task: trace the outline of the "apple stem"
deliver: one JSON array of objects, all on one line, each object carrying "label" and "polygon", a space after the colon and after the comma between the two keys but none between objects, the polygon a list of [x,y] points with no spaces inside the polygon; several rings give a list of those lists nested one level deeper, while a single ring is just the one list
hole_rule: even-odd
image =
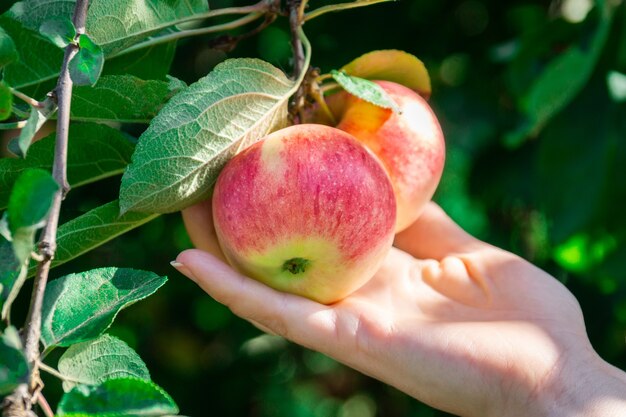
[{"label": "apple stem", "polygon": [[282,266],[283,271],[287,271],[295,275],[300,274],[305,272],[310,263],[308,259],[297,257],[288,260],[284,262],[283,267]]}]

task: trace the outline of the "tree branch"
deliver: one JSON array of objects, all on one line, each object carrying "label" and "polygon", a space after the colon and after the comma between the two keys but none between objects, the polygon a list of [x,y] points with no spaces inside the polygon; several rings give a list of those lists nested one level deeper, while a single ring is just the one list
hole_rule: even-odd
[{"label": "tree branch", "polygon": [[291,42],[293,53],[293,71],[292,78],[299,80],[300,85],[293,98],[290,104],[289,116],[291,123],[299,123],[302,119],[301,111],[305,103],[306,92],[308,87],[302,82],[306,79],[306,75],[309,66],[304,52],[302,34],[303,36],[302,27],[304,10],[306,6],[307,0],[287,0],[287,6],[291,36]]},{"label": "tree branch", "polygon": [[[38,265],[29,309],[25,324],[24,335],[24,342],[26,358],[31,368],[29,387],[20,386],[8,400],[11,404],[4,408],[4,415],[25,416],[32,415],[32,407],[39,383],[39,372],[40,340],[42,305],[50,267],[56,248],[56,236],[60,211],[61,203],[69,189],[66,170],[67,166],[67,148],[71,99],[73,83],[70,77],[68,68],[70,60],[75,56],[79,48],[76,42],[70,44],[66,47],[60,75],[57,84],[55,95],[58,106],[58,113],[55,152],[52,173],[60,187],[55,195],[51,206],[46,225],[43,230],[39,245],[39,250],[44,259]],[[74,11],[73,21],[78,36],[84,33],[88,6],[88,0],[77,0]],[[12,410],[8,409],[13,406]]]},{"label": "tree branch", "polygon": [[293,78],[296,79],[301,73],[303,69],[304,57],[304,52],[301,40],[298,34],[298,30],[302,24],[302,18],[301,13],[303,9],[302,4],[304,0],[288,0],[289,22],[291,34],[291,42],[292,46],[294,63],[293,72]]}]

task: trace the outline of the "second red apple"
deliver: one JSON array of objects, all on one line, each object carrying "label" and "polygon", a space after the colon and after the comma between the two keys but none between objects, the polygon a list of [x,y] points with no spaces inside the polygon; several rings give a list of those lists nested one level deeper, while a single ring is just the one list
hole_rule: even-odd
[{"label": "second red apple", "polygon": [[[444,136],[436,116],[426,101],[414,91],[397,83],[386,81],[375,81],[391,98],[398,106],[401,112],[396,113],[367,102],[344,91],[330,96],[327,100],[338,122],[336,127],[351,134],[376,154],[386,169],[392,183],[396,197],[397,209],[396,232],[405,229],[418,218],[426,204],[432,197],[439,183],[444,166],[445,156]],[[321,117],[318,112],[312,117]]]}]

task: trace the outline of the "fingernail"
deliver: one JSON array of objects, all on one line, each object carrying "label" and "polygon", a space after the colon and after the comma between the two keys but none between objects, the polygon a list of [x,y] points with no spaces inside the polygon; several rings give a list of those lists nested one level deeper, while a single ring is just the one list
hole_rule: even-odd
[{"label": "fingernail", "polygon": [[184,275],[195,281],[195,277],[187,267],[182,263],[175,260],[170,262],[170,263],[173,267]]}]

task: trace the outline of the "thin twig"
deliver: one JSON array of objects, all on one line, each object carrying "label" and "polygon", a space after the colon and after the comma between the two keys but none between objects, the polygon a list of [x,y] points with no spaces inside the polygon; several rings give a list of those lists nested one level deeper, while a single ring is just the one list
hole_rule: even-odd
[{"label": "thin twig", "polygon": [[21,121],[5,123],[0,123],[0,130],[5,130],[20,129],[27,125],[27,120],[21,120]]},{"label": "thin twig", "polygon": [[310,12],[305,14],[303,20],[305,22],[315,18],[323,14],[330,12],[340,11],[349,9],[367,6],[374,4],[391,1],[396,1],[394,0],[356,0],[356,1],[345,3],[334,4],[320,7]]},{"label": "thin twig", "polygon": [[310,94],[333,127],[336,126],[337,122],[335,117],[325,100],[324,96],[320,89],[319,85],[315,84],[310,90]]},{"label": "thin twig", "polygon": [[73,378],[62,374],[57,370],[55,368],[51,367],[40,361],[38,363],[39,368],[44,371],[64,381],[79,384],[89,385],[92,384],[88,381]]},{"label": "thin twig", "polygon": [[238,43],[259,33],[274,22],[277,16],[276,14],[267,14],[264,21],[256,27],[242,34],[233,36],[231,35],[227,35],[219,36],[208,41],[207,44],[210,48],[222,50],[225,52],[231,52],[238,44]]},{"label": "thin twig", "polygon": [[43,411],[46,416],[47,417],[54,417],[54,413],[52,409],[47,401],[41,392],[40,391],[37,398],[37,402]]},{"label": "thin twig", "polygon": [[41,102],[32,98],[25,94],[11,87],[10,86],[10,90],[12,94],[28,104],[34,107],[39,108],[43,108],[47,107],[47,106],[46,102]]},{"label": "thin twig", "polygon": [[332,82],[331,83],[327,83],[323,85],[320,86],[321,92],[325,95],[329,92],[340,88],[340,86],[338,83]]},{"label": "thin twig", "polygon": [[[24,344],[26,357],[31,367],[30,384],[30,396],[33,392],[35,382],[39,380],[39,343],[41,328],[41,319],[43,299],[50,267],[56,248],[56,237],[61,203],[65,195],[69,190],[66,171],[67,163],[67,150],[69,123],[69,114],[73,84],[69,75],[68,64],[78,51],[78,46],[74,43],[70,43],[66,48],[59,78],[56,89],[56,100],[58,104],[58,113],[55,152],[52,173],[54,178],[60,186],[54,197],[48,218],[39,243],[39,250],[44,259],[38,266],[31,298],[31,302],[25,324]],[[77,0],[72,19],[78,35],[85,33],[85,23],[87,14],[88,0]],[[30,398],[27,403],[32,404]]]},{"label": "thin twig", "polygon": [[144,48],[153,46],[175,40],[181,39],[186,37],[195,36],[230,30],[237,28],[253,21],[263,16],[265,13],[259,12],[255,12],[241,18],[222,24],[206,27],[194,29],[184,30],[153,38],[147,40],[136,44],[130,47],[108,57],[109,59],[130,53]]}]

